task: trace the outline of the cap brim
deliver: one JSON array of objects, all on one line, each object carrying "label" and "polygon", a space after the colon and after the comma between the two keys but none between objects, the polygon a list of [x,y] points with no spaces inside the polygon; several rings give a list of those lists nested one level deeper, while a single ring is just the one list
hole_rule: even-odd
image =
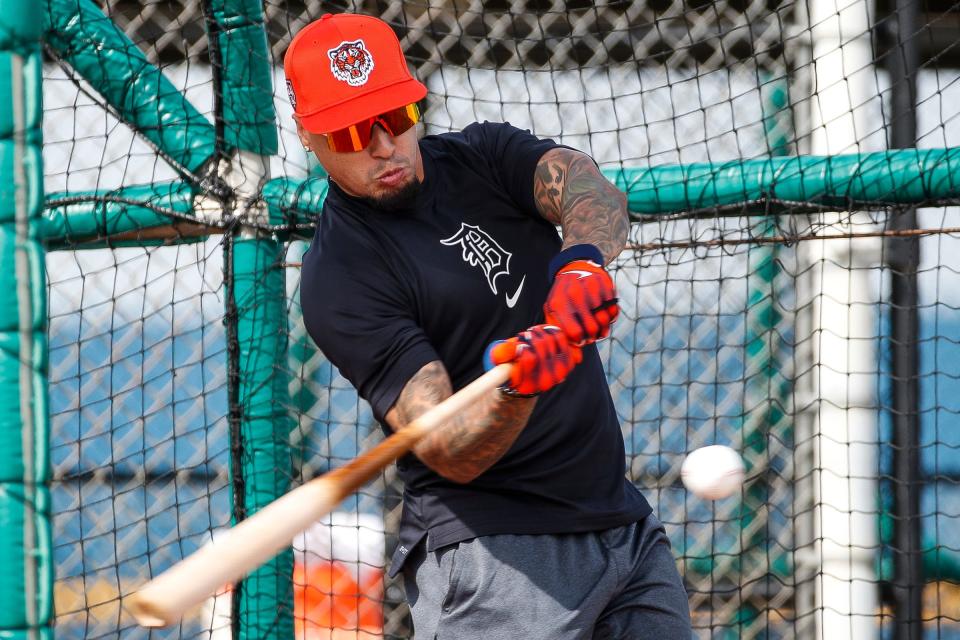
[{"label": "cap brim", "polygon": [[323,134],[342,129],[368,118],[376,116],[387,111],[414,103],[422,99],[428,93],[425,85],[415,79],[411,78],[403,81],[314,113],[298,117],[302,126],[311,133]]}]

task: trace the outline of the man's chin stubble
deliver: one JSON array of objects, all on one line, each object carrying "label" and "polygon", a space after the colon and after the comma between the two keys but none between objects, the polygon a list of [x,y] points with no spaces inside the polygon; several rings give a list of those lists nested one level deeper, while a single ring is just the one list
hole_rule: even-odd
[{"label": "man's chin stubble", "polygon": [[379,196],[363,198],[369,205],[379,210],[390,212],[411,208],[414,203],[421,188],[421,181],[414,176],[408,183],[396,191]]}]

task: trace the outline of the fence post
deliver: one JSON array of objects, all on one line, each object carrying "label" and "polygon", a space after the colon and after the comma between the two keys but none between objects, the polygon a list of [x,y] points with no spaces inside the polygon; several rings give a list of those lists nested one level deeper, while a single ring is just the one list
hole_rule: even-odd
[{"label": "fence post", "polygon": [[[253,224],[266,221],[266,208],[259,196],[269,176],[269,156],[278,152],[278,138],[272,88],[271,64],[264,25],[262,2],[255,0],[203,0],[215,91],[215,124],[220,177],[230,192],[223,209],[234,214],[239,225],[224,238],[232,469],[235,521],[244,519],[287,491],[293,474],[289,439],[293,425],[289,415],[285,283],[282,263],[283,242],[256,230]],[[234,592],[232,614],[234,637],[261,640],[293,638],[293,554],[289,548],[239,583]]]},{"label": "fence post", "polygon": [[7,284],[0,286],[0,566],[4,567],[0,579],[0,636],[21,639],[52,638],[53,585],[47,388],[46,289],[40,223],[43,186],[41,151],[41,74],[40,21],[36,19],[36,4],[25,0],[5,2],[0,17],[0,212],[0,269]]}]

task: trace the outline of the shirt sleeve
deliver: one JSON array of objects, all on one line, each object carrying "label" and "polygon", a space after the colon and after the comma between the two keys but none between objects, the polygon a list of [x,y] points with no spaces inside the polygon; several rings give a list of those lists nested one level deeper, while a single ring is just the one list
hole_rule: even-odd
[{"label": "shirt sleeve", "polygon": [[534,196],[534,177],[537,164],[543,155],[551,149],[559,147],[567,148],[547,138],[539,139],[527,130],[521,130],[507,123],[484,122],[471,124],[464,129],[463,134],[470,144],[485,157],[487,166],[497,180],[515,202],[526,212],[532,215],[540,216]]},{"label": "shirt sleeve", "polygon": [[301,279],[301,301],[305,326],[309,334],[323,353],[357,389],[361,397],[369,402],[378,421],[386,427],[385,416],[411,377],[425,365],[440,358],[412,316],[401,289],[389,273],[376,269],[369,263],[361,269],[347,269],[324,266],[321,270],[309,253],[305,256]]}]

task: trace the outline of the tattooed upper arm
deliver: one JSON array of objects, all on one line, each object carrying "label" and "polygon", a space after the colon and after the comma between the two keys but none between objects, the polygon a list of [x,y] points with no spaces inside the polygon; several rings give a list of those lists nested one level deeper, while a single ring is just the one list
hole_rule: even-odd
[{"label": "tattooed upper arm", "polygon": [[558,149],[552,149],[542,156],[535,169],[534,194],[538,209],[543,217],[554,224],[560,224],[561,203],[568,161],[567,154],[561,153],[568,150]]},{"label": "tattooed upper arm", "polygon": [[564,148],[554,148],[544,154],[536,167],[534,181],[534,193],[537,206],[542,216],[547,220],[562,227],[565,246],[583,243],[595,244],[608,262],[624,248],[629,228],[629,220],[625,195],[606,179],[589,156],[578,151]]}]

